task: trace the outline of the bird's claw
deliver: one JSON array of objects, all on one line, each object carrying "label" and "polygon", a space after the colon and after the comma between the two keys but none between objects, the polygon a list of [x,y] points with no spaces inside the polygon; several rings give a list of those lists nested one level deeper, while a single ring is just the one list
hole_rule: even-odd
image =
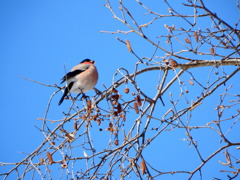
[{"label": "bird's claw", "polygon": [[88,96],[83,93],[82,94],[81,100],[84,100],[85,98],[85,100],[89,99],[89,96]]}]

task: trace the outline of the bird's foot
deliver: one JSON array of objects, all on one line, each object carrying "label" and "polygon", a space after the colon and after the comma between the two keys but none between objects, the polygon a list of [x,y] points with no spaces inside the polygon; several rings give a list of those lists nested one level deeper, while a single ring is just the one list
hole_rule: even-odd
[{"label": "bird's foot", "polygon": [[86,96],[83,92],[82,95],[81,100],[85,100],[84,99],[86,100],[89,99],[89,96]]}]

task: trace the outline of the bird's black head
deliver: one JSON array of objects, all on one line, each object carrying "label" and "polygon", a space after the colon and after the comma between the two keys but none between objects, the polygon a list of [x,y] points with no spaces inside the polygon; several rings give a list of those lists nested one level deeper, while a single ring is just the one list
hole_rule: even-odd
[{"label": "bird's black head", "polygon": [[86,59],[84,59],[84,60],[80,62],[80,64],[85,63],[89,63],[94,64],[96,62],[94,60]]}]

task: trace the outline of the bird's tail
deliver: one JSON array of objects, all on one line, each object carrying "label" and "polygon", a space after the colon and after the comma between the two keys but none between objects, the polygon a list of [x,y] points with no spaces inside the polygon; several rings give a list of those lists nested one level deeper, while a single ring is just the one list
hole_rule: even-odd
[{"label": "bird's tail", "polygon": [[72,82],[65,88],[64,93],[59,102],[58,105],[61,105],[64,100],[65,97],[69,92],[72,87],[74,82]]}]

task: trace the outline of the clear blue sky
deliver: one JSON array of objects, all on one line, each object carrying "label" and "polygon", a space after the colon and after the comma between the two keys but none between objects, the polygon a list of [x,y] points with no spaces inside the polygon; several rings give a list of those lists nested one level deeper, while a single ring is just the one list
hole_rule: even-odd
[{"label": "clear blue sky", "polygon": [[[134,36],[114,35],[99,32],[103,30],[110,31],[114,31],[127,28],[112,18],[112,15],[107,8],[103,6],[104,1],[96,0],[92,1],[76,0],[69,1],[57,0],[43,0],[39,1],[25,0],[20,1],[14,0],[0,0],[0,47],[1,73],[0,80],[2,85],[0,90],[1,98],[1,105],[0,112],[1,116],[0,127],[0,162],[15,162],[21,160],[25,155],[20,152],[29,153],[37,147],[42,142],[43,136],[34,126],[40,126],[41,122],[36,119],[43,116],[50,96],[56,89],[46,87],[23,79],[20,75],[43,83],[49,84],[60,83],[60,80],[64,74],[64,65],[68,70],[82,60],[86,58],[94,59],[98,68],[100,76],[97,88],[103,90],[102,84],[109,86],[112,81],[112,77],[118,67],[123,67],[133,72],[136,59],[127,50],[125,46],[116,40],[115,36],[120,36],[123,40],[130,39],[134,42]],[[235,8],[235,0],[228,1],[220,0],[217,4],[208,2],[210,7],[222,17],[226,20],[233,24],[239,15]],[[150,56],[154,49],[151,47],[144,47],[147,52],[138,51],[142,56]],[[61,106],[57,112],[61,112],[70,104],[66,103]],[[135,43],[135,49],[142,49],[141,44]],[[0,173],[5,172],[8,167],[0,167]],[[59,99],[55,98],[53,103],[57,104]],[[54,117],[54,113],[51,115],[54,119],[60,116]],[[55,96],[60,98],[61,94]]]}]

